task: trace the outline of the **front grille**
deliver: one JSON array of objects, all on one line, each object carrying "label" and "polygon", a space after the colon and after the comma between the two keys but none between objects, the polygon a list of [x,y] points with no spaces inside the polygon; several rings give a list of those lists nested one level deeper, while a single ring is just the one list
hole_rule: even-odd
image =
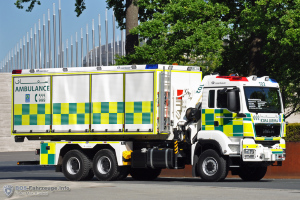
[{"label": "front grille", "polygon": [[255,129],[257,138],[258,137],[279,137],[280,135],[280,126],[281,128],[280,124],[255,124]]}]

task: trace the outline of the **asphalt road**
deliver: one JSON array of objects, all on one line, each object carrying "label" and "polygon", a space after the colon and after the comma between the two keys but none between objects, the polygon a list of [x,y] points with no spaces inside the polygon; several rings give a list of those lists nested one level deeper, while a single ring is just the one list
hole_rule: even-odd
[{"label": "asphalt road", "polygon": [[[103,182],[97,181],[95,177],[92,181],[78,182],[71,182],[66,180],[62,173],[56,173],[53,166],[17,166],[15,161],[26,160],[35,160],[39,158],[31,152],[9,152],[5,153],[0,153],[0,189],[7,185],[14,186],[15,190],[13,195],[8,199],[81,199],[133,199],[207,199],[274,199],[300,199],[300,179],[264,179],[259,182],[244,182],[239,179],[227,179],[223,182],[211,183],[201,181],[199,178],[159,178],[154,181],[136,181],[129,177],[123,181]],[[25,187],[30,188],[47,187],[42,190],[24,190]],[[2,188],[0,194],[0,199],[7,198]],[[64,189],[64,191],[58,191],[58,189]]]}]

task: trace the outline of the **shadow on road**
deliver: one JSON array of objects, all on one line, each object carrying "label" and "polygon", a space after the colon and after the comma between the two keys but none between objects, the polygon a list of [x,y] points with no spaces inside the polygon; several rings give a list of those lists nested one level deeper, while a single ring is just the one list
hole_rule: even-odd
[{"label": "shadow on road", "polygon": [[[28,180],[59,180],[66,181],[62,173],[55,172],[55,166],[44,166],[36,165],[30,166],[26,165],[16,166],[5,166],[1,165],[0,168],[0,179],[5,179]],[[173,183],[177,182],[190,183],[208,183],[198,178],[194,178],[174,177],[159,177],[153,181],[138,181],[138,182],[151,184],[152,183]],[[234,179],[230,178],[218,183],[242,183],[247,182],[240,179]],[[132,182],[136,183],[137,181],[133,179],[130,176],[125,179],[121,181],[116,182],[128,182],[128,183]],[[274,180],[266,179],[258,182],[263,183],[271,182]],[[98,181],[95,177],[91,181]],[[20,172],[22,174],[20,177]]]},{"label": "shadow on road", "polygon": [[0,166],[0,172],[17,172],[34,171],[39,171],[43,170],[41,171],[48,170],[55,170],[55,167],[53,166]]}]

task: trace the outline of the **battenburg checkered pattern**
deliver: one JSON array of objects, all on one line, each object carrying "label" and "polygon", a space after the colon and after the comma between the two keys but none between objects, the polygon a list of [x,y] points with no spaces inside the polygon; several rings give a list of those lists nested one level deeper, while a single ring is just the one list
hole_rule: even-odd
[{"label": "battenburg checkered pattern", "polygon": [[[233,136],[244,136],[244,132],[251,134],[254,136],[253,133],[251,119],[251,115],[247,113],[245,118],[237,118],[237,114],[236,113],[232,113],[226,109],[202,109],[202,130],[217,130],[221,131],[227,135],[228,137]],[[218,126],[215,126],[215,122],[217,123],[218,121]],[[248,120],[251,123],[247,123]]]},{"label": "battenburg checkered pattern", "polygon": [[92,124],[123,124],[124,122],[124,102],[93,102],[92,105]]},{"label": "battenburg checkered pattern", "polygon": [[15,104],[14,107],[14,125],[18,126],[19,125],[50,125],[51,123],[51,115],[50,104]]},{"label": "battenburg checkered pattern", "polygon": [[40,156],[40,164],[43,165],[55,165],[55,143],[51,142],[47,143],[41,143]]},{"label": "battenburg checkered pattern", "polygon": [[128,124],[152,124],[153,106],[153,101],[144,101],[142,102],[126,102],[125,105],[125,112],[126,110],[125,119],[125,123]]},{"label": "battenburg checkered pattern", "polygon": [[90,103],[53,103],[53,125],[68,125],[85,124],[89,124]]},{"label": "battenburg checkered pattern", "polygon": [[[126,102],[124,110],[124,102],[92,102],[92,124],[153,124],[153,101],[142,101],[140,102]],[[89,124],[90,107],[90,103],[53,103],[53,125],[68,125],[85,124]],[[14,125],[51,125],[51,115],[50,104],[15,104],[14,107]],[[126,113],[124,118],[124,112]]]},{"label": "battenburg checkered pattern", "polygon": [[125,115],[125,124],[152,124],[153,102],[151,101],[145,101],[141,102],[126,102],[125,105],[125,111],[124,108],[124,102],[93,102],[92,107],[92,114],[93,118],[92,123],[95,124],[124,124],[124,112],[126,112]]}]

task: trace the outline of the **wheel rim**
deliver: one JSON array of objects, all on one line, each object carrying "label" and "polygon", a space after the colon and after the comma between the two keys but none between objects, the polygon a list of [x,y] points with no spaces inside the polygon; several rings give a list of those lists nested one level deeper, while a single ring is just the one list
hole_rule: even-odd
[{"label": "wheel rim", "polygon": [[72,174],[73,175],[77,174],[79,172],[80,168],[80,164],[79,160],[75,157],[71,157],[71,159],[70,157],[67,163],[67,169],[68,173]]},{"label": "wheel rim", "polygon": [[98,160],[97,165],[97,167],[98,171],[102,174],[107,174],[111,169],[111,162],[109,158],[105,156],[103,156]]},{"label": "wheel rim", "polygon": [[203,172],[208,176],[212,176],[216,174],[218,170],[218,162],[216,161],[217,160],[211,157],[206,158],[203,162],[202,167]]}]

